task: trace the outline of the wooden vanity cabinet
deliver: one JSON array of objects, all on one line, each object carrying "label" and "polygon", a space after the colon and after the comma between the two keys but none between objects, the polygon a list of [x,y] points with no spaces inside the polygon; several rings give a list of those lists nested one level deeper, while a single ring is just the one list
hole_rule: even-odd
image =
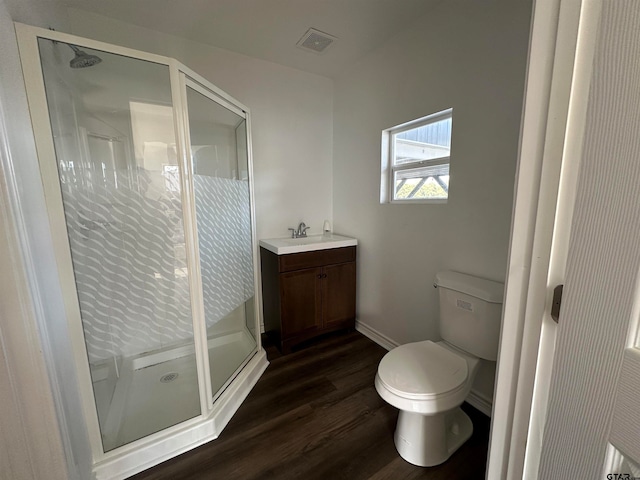
[{"label": "wooden vanity cabinet", "polygon": [[346,247],[308,252],[279,255],[261,247],[262,288],[263,296],[265,332],[273,339],[283,353],[289,353],[292,347],[301,342],[327,332],[355,327],[356,293],[356,246]]}]

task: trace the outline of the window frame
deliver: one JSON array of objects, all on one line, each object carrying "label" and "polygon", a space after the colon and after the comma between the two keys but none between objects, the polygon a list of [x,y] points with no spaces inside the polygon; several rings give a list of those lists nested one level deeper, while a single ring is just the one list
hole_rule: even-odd
[{"label": "window frame", "polygon": [[453,107],[444,110],[383,130],[382,135],[381,155],[382,159],[381,178],[381,203],[401,204],[420,203],[447,203],[450,194],[447,188],[447,198],[417,198],[395,199],[395,178],[396,172],[414,170],[423,167],[450,165],[451,146],[449,150],[449,155],[426,160],[421,160],[395,165],[395,136],[401,133],[444,120],[448,118],[453,119]]}]

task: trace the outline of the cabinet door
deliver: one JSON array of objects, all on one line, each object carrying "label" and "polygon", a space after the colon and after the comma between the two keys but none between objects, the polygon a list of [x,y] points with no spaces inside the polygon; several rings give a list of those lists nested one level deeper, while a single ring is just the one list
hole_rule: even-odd
[{"label": "cabinet door", "polygon": [[286,338],[309,332],[322,327],[321,277],[322,279],[322,268],[313,268],[309,269],[299,270],[280,274],[281,296],[281,309],[282,337]]},{"label": "cabinet door", "polygon": [[356,299],[356,266],[355,262],[341,264],[328,266],[323,267],[322,291],[323,301],[323,311],[324,327],[329,327],[339,323],[355,319]]}]

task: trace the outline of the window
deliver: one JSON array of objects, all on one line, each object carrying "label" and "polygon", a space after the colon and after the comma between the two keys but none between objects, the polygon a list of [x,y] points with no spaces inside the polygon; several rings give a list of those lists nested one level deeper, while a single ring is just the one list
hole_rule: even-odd
[{"label": "window", "polygon": [[391,202],[395,203],[446,202],[449,188],[449,173],[452,121],[452,108],[382,131],[382,158],[381,203]]},{"label": "window", "polygon": [[163,169],[162,173],[165,179],[165,187],[168,192],[180,192],[181,188],[180,183],[179,169],[178,165],[162,164]]}]

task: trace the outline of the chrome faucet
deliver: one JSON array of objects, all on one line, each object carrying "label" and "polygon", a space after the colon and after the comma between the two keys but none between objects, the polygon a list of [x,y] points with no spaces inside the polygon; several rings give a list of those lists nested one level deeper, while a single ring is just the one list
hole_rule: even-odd
[{"label": "chrome faucet", "polygon": [[306,230],[307,230],[311,227],[305,226],[307,225],[303,222],[302,221],[299,225],[297,230],[293,228],[288,228],[292,233],[291,239],[292,238],[296,238],[307,237]]}]

